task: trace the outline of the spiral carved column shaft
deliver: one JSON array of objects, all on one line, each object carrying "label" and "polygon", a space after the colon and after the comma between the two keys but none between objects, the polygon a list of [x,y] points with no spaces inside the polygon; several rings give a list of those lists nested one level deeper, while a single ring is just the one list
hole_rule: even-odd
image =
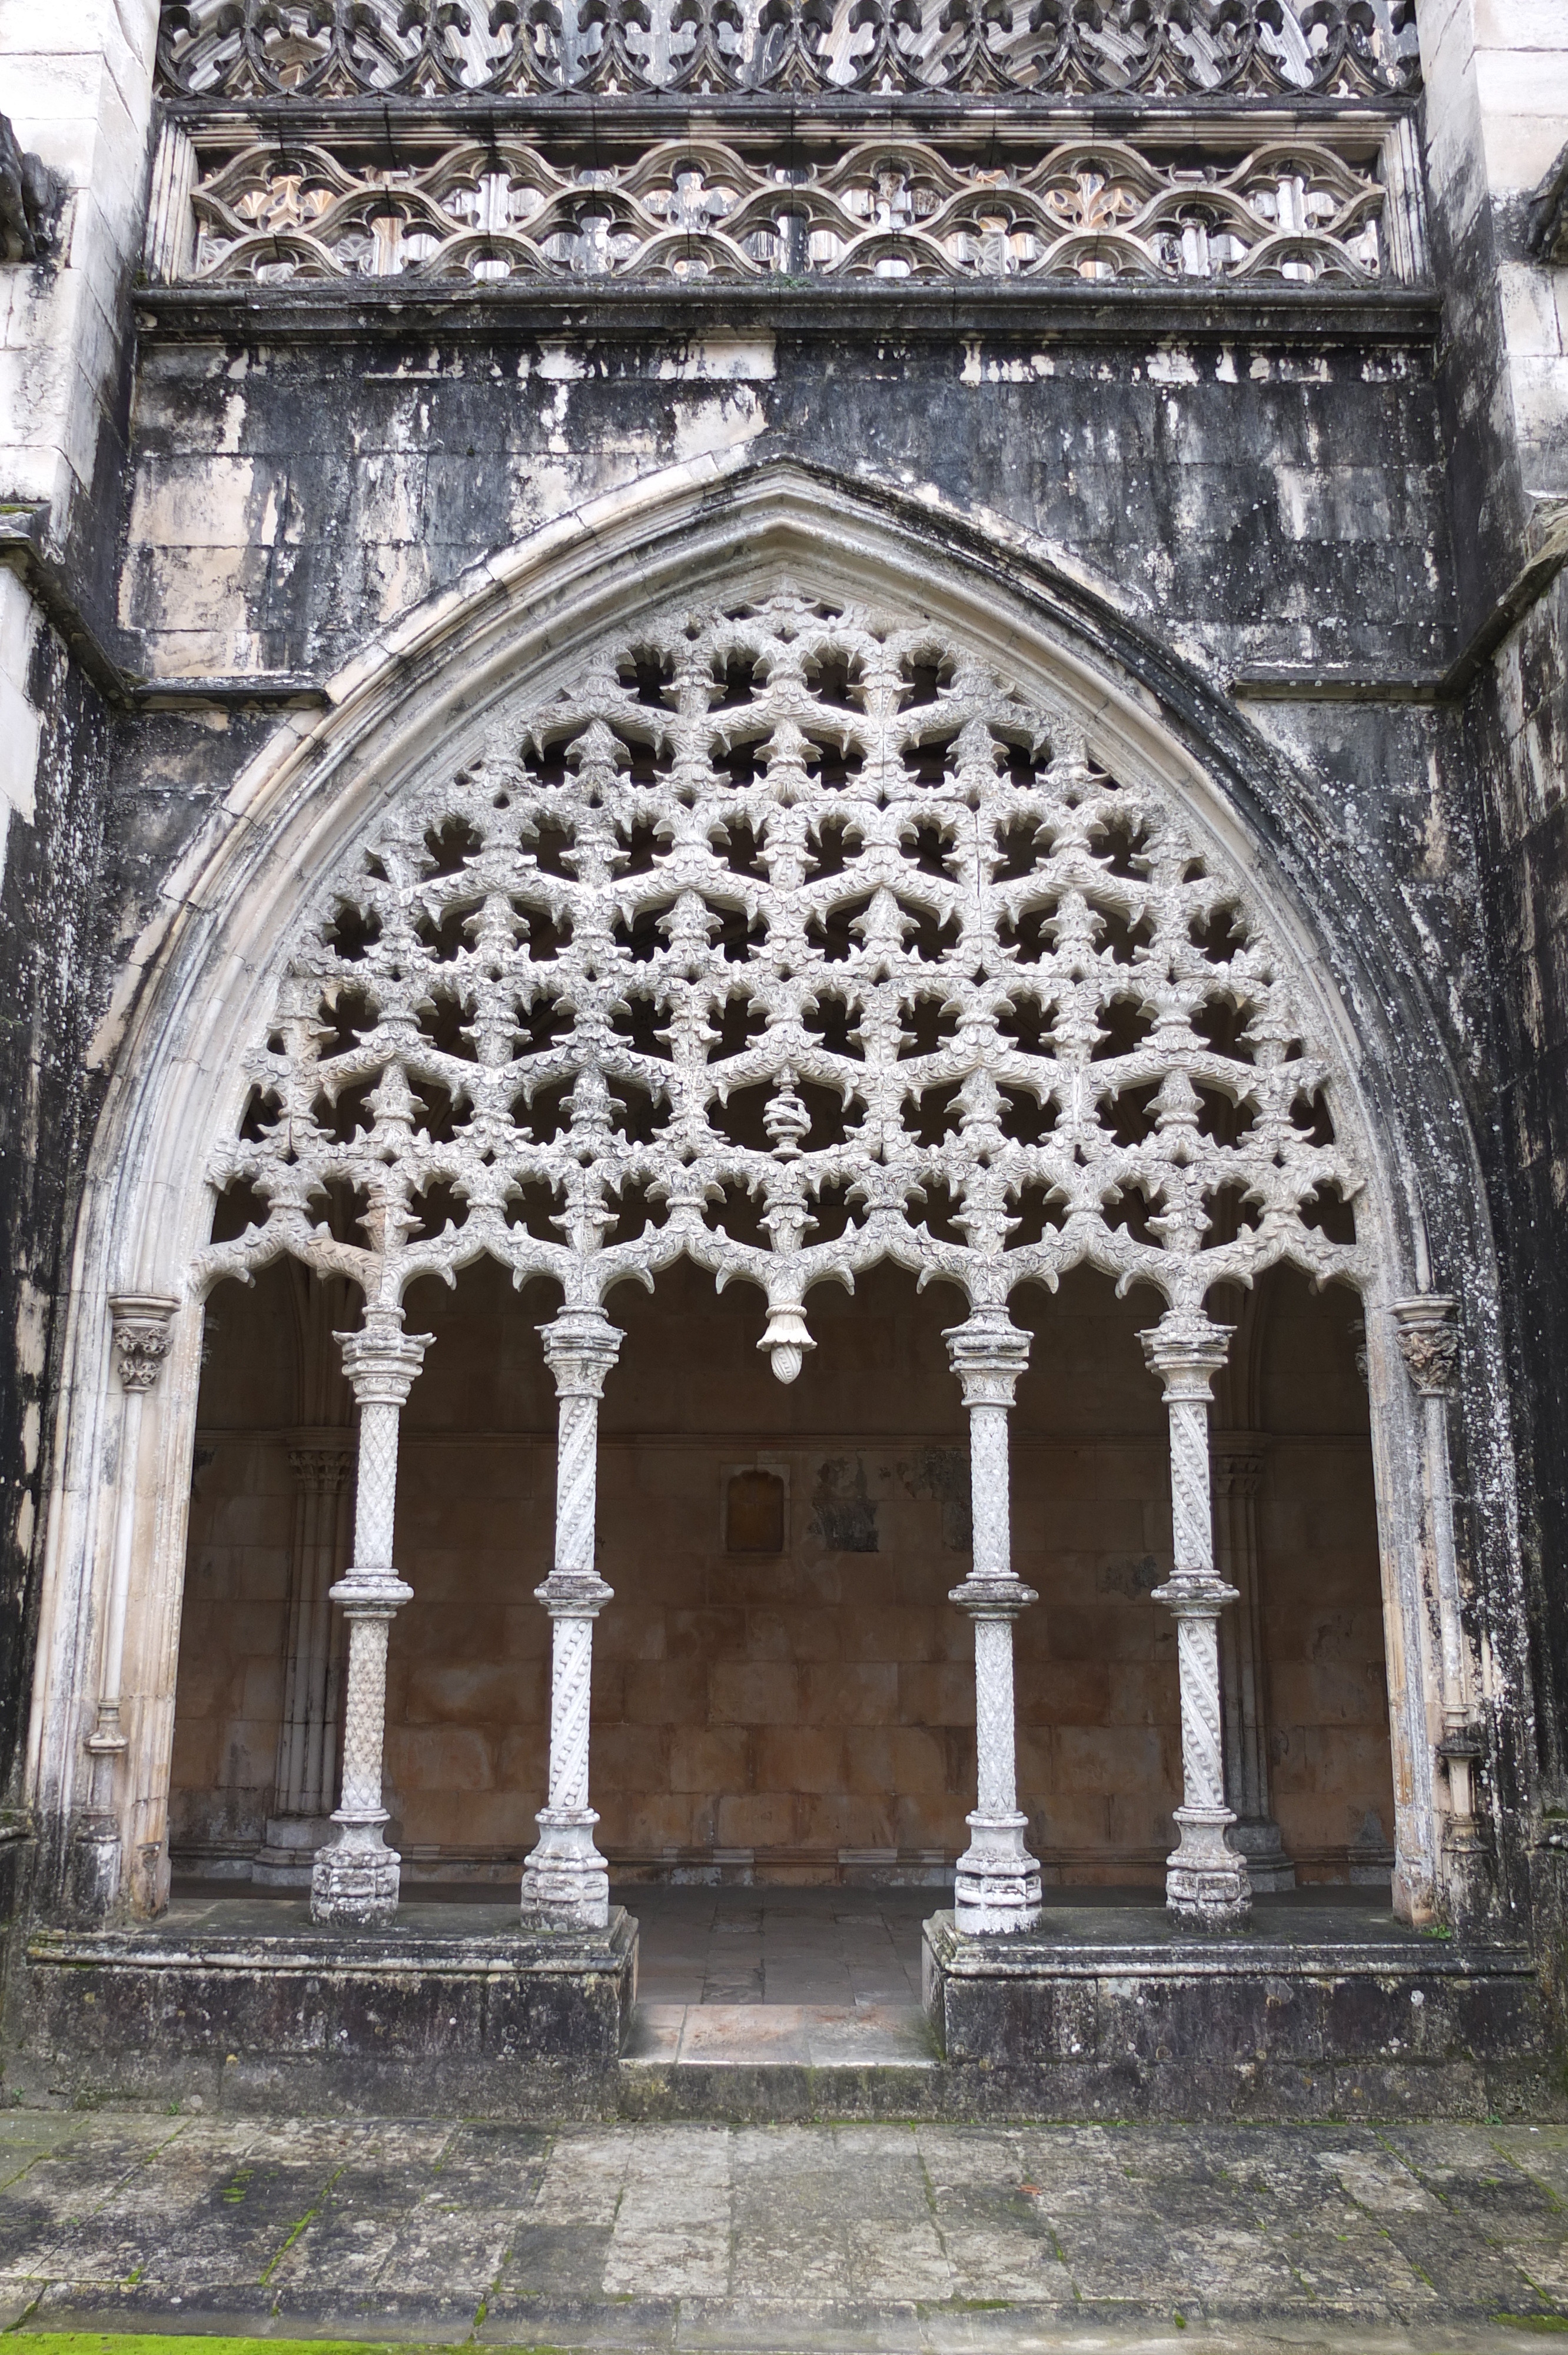
[{"label": "spiral carved column shaft", "polygon": [[1009,1413],[1028,1355],[1028,1337],[1011,1325],[1004,1307],[979,1309],[945,1337],[969,1415],[973,1553],[970,1575],[949,1595],[975,1622],[977,1806],[968,1818],[971,1840],[957,1869],[954,1913],[959,1928],[973,1935],[1031,1928],[1040,1917],[1041,1888],[1039,1866],[1024,1847],[1027,1818],[1017,1807],[1012,1621],[1036,1596],[1015,1576],[1011,1555]]},{"label": "spiral carved column shaft", "polygon": [[331,1599],[342,1605],[348,1630],[341,1803],[332,1817],[335,1838],[316,1852],[312,1877],[312,1916],[316,1922],[366,1925],[391,1920],[398,1902],[400,1857],[385,1843],[382,1788],[387,1647],[391,1617],[412,1594],[392,1566],[400,1413],[431,1337],[404,1335],[401,1308],[367,1308],[362,1332],[338,1336],[346,1373],[361,1411],[356,1457],[355,1563],[330,1590]]},{"label": "spiral carved column shaft", "polygon": [[1177,1617],[1184,1798],[1176,1814],[1180,1845],[1168,1860],[1167,1902],[1174,1916],[1193,1927],[1223,1929],[1245,1923],[1252,1892],[1245,1861],[1230,1845],[1226,1833],[1236,1819],[1225,1802],[1218,1626],[1220,1611],[1237,1595],[1214,1572],[1208,1428],[1213,1377],[1224,1364],[1230,1329],[1214,1325],[1200,1312],[1173,1310],[1140,1337],[1149,1364],[1163,1380],[1170,1430],[1173,1541],[1173,1576],[1154,1593]]},{"label": "spiral carved column shaft", "polygon": [[608,1869],[592,1838],[599,1817],[589,1804],[590,1726],[593,1623],[612,1593],[595,1570],[598,1414],[605,1377],[617,1359],[622,1337],[599,1309],[564,1309],[541,1336],[558,1394],[556,1530],[553,1569],[535,1594],[552,1617],[552,1675],[548,1800],[536,1817],[540,1837],[524,1869],[522,1901],[524,1916],[542,1926],[569,1930],[603,1928],[609,1920]]}]

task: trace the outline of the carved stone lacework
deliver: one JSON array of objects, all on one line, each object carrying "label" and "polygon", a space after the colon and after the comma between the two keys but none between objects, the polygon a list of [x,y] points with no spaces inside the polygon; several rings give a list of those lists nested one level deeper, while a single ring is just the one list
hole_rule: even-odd
[{"label": "carved stone lacework", "polygon": [[1242,155],[1218,144],[1203,160],[1093,138],[980,160],[885,133],[810,162],[699,140],[666,141],[624,161],[553,162],[542,146],[515,139],[457,144],[424,166],[387,167],[383,152],[263,140],[208,169],[191,197],[197,226],[189,273],[199,281],[298,282],[405,276],[464,282],[586,276],[748,280],[771,273],[833,279],[994,278],[1226,282],[1339,280],[1370,283],[1384,266],[1380,227],[1387,193],[1375,158],[1352,161],[1318,140],[1277,140]]},{"label": "carved stone lacework", "polygon": [[1040,1904],[1014,1780],[1011,1621],[1033,1599],[1011,1567],[1006,1418],[1028,1346],[1005,1312],[1010,1291],[1087,1262],[1126,1284],[1150,1280],[1171,1305],[1148,1344],[1171,1401],[1176,1572],[1161,1595],[1179,1617],[1187,1792],[1169,1886],[1175,1909],[1211,1925],[1245,1910],[1245,1865],[1226,1847],[1215,1618],[1233,1593],[1212,1570],[1205,1402],[1225,1336],[1202,1314],[1207,1290],[1289,1259],[1319,1279],[1361,1277],[1355,1159],[1333,1135],[1330,1068],[1286,963],[1238,887],[1155,785],[1107,775],[1073,726],[931,627],[779,590],[760,603],[676,610],[610,642],[568,683],[517,712],[461,775],[413,789],[347,856],[302,925],[238,1134],[217,1156],[215,1182],[243,1190],[252,1223],[201,1255],[198,1276],[249,1271],[284,1252],[360,1284],[371,1306],[344,1355],[362,1408],[355,1567],[333,1591],[351,1619],[350,1703],[338,1844],[318,1857],[316,1907],[343,1919],[396,1903],[397,1858],[381,1844],[379,1676],[387,1617],[407,1593],[390,1565],[397,1412],[423,1347],[401,1334],[397,1302],[411,1281],[484,1257],[559,1284],[565,1305],[543,1337],[560,1397],[556,1564],[538,1594],[555,1622],[550,1790],[523,1885],[525,1907],[559,1925],[602,1926],[609,1895],[587,1790],[592,1621],[610,1593],[594,1568],[596,1408],[620,1339],[600,1305],[612,1284],[686,1258],[767,1295],[765,1348],[788,1382],[810,1348],[808,1294],[886,1260],[962,1286],[972,1313],[948,1338],[971,1420],[975,1564],[953,1599],[975,1617],[980,1790],[955,1901],[965,1928],[1023,1927]]},{"label": "carved stone lacework", "polygon": [[874,91],[1388,93],[1414,87],[1419,74],[1413,0],[514,0],[491,8],[475,0],[188,0],[164,7],[157,59],[164,94],[219,98],[579,91],[679,92]]},{"label": "carved stone lacework", "polygon": [[1287,967],[1236,883],[1153,785],[1107,776],[1070,725],[926,625],[779,592],[760,607],[674,613],[614,642],[568,687],[521,712],[462,775],[418,787],[345,858],[299,934],[238,1133],[216,1156],[214,1182],[240,1191],[252,1223],[200,1255],[199,1276],[249,1272],[285,1252],[393,1302],[414,1278],[489,1256],[517,1274],[554,1277],[571,1309],[595,1308],[613,1284],[686,1258],[766,1291],[775,1372],[791,1380],[809,1347],[807,1292],[885,1260],[959,1283],[977,1309],[1084,1262],[1195,1310],[1211,1286],[1289,1259],[1319,1280],[1362,1273],[1352,1225],[1361,1174],[1331,1126],[1331,1071]]}]

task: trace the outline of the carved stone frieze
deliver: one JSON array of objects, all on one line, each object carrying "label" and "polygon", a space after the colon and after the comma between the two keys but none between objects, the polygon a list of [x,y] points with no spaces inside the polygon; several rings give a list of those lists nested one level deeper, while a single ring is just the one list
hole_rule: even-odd
[{"label": "carved stone frieze", "polygon": [[185,0],[163,8],[158,71],[164,94],[219,98],[457,93],[783,91],[804,94],[847,90],[1186,93],[1308,91],[1386,94],[1412,88],[1419,77],[1414,0],[514,0],[489,8],[473,0]]},{"label": "carved stone frieze", "polygon": [[1334,1133],[1335,1076],[1306,991],[1223,858],[1154,783],[1107,775],[1071,724],[927,623],[780,589],[760,602],[677,609],[610,640],[557,690],[517,709],[463,772],[411,788],[346,855],[298,932],[270,1028],[249,1056],[249,1102],[211,1171],[248,1219],[242,1232],[203,1252],[197,1279],[255,1269],[285,1252],[393,1302],[414,1278],[482,1258],[556,1281],[569,1310],[596,1308],[616,1283],[685,1259],[764,1291],[776,1373],[799,1372],[810,1286],[889,1261],[958,1283],[980,1309],[1085,1262],[1194,1313],[1212,1286],[1290,1260],[1318,1279],[1361,1280],[1358,1158]]},{"label": "carved stone frieze", "polygon": [[279,284],[366,278],[492,283],[512,278],[650,278],[685,282],[777,275],[839,280],[1043,279],[1368,283],[1408,266],[1408,254],[1385,243],[1383,148],[1364,142],[1343,154],[1323,140],[1283,135],[1243,151],[1216,141],[1210,155],[1092,137],[972,150],[885,133],[801,150],[688,136],[588,165],[564,143],[462,139],[420,161],[387,166],[384,150],[265,139],[207,162],[188,199],[196,231],[159,240],[195,281]]}]

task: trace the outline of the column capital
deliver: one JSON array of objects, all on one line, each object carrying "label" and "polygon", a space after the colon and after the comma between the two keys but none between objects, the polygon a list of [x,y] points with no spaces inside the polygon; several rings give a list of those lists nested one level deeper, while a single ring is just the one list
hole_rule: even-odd
[{"label": "column capital", "polygon": [[1458,1360],[1457,1301],[1450,1295],[1423,1294],[1392,1303],[1391,1312],[1395,1321],[1398,1345],[1413,1386],[1423,1398],[1441,1398],[1449,1391]]},{"label": "column capital", "polygon": [[1038,1599],[1036,1592],[1024,1584],[1015,1574],[1001,1576],[971,1576],[949,1592],[948,1599],[977,1620],[989,1619],[1012,1620]]},{"label": "column capital", "polygon": [[121,1293],[109,1299],[116,1370],[126,1392],[145,1393],[154,1386],[171,1347],[170,1322],[180,1303],[170,1296]]},{"label": "column capital", "polygon": [[1150,1599],[1167,1607],[1175,1618],[1215,1618],[1224,1608],[1239,1600],[1239,1590],[1216,1574],[1200,1575],[1178,1573],[1151,1591]]},{"label": "column capital", "polygon": [[953,1371],[960,1380],[965,1407],[991,1405],[1011,1408],[1014,1402],[1017,1381],[1028,1366],[1031,1336],[1012,1325],[1005,1305],[973,1309],[966,1323],[943,1332]]},{"label": "column capital", "polygon": [[613,1589],[595,1572],[556,1569],[533,1593],[552,1618],[594,1618],[613,1597]]},{"label": "column capital", "polygon": [[424,1355],[434,1336],[412,1336],[402,1332],[402,1307],[366,1307],[362,1330],[334,1335],[342,1354],[344,1371],[359,1405],[402,1407],[422,1366]]},{"label": "column capital", "polygon": [[348,1617],[392,1616],[405,1604],[413,1599],[413,1589],[392,1570],[350,1568],[328,1589],[328,1599],[340,1604]]},{"label": "column capital", "polygon": [[1211,1401],[1213,1377],[1224,1368],[1234,1327],[1215,1324],[1200,1309],[1169,1309],[1155,1327],[1139,1333],[1149,1368],[1163,1379],[1165,1402]]},{"label": "column capital", "polygon": [[605,1378],[617,1362],[624,1334],[611,1324],[601,1306],[562,1309],[551,1323],[537,1327],[559,1399],[577,1397],[601,1401]]}]

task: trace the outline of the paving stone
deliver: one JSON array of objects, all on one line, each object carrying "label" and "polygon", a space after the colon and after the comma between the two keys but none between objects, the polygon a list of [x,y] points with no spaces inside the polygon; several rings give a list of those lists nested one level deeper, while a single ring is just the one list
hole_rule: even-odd
[{"label": "paving stone", "polygon": [[433,2123],[159,2121],[92,2117],[0,2143],[25,2162],[0,2184],[0,2236],[15,2256],[0,2285],[4,2327],[368,2338],[725,2355],[1024,2355],[1054,2348],[1150,2352],[1183,2315],[1182,2349],[1319,2350],[1321,2355],[1428,2355],[1525,2342],[1500,2317],[1568,2327],[1568,2136],[1473,2127],[1298,2127],[601,2125],[545,2129]]}]

